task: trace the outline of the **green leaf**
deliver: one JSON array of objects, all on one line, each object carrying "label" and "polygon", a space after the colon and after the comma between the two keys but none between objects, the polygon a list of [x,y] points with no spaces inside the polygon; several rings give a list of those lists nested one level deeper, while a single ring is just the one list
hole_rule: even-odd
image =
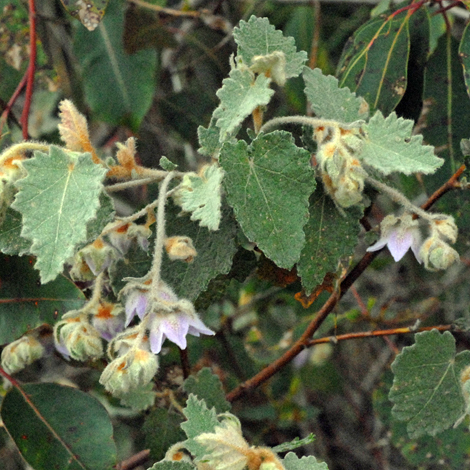
[{"label": "green leaf", "polygon": [[[446,160],[442,170],[432,179],[435,186],[443,184],[458,168],[461,163],[460,146],[461,139],[469,137],[468,123],[462,117],[470,114],[470,102],[467,87],[468,62],[468,56],[469,31],[467,27],[460,43],[460,50],[457,40],[450,34],[445,34],[439,39],[438,46],[427,62],[425,74],[425,87],[423,95],[423,100],[426,106],[425,111],[420,119],[423,125],[423,134],[426,141],[436,147],[439,155]],[[459,54],[464,68],[462,74],[462,69],[459,59]]]},{"label": "green leaf", "polygon": [[186,448],[197,458],[201,458],[207,453],[205,447],[194,440],[195,437],[202,433],[213,433],[219,422],[216,416],[215,408],[208,409],[204,400],[198,400],[195,395],[190,394],[183,412],[187,420],[181,424],[181,427],[187,435],[188,439],[185,443]]},{"label": "green leaf", "polygon": [[90,31],[92,31],[98,26],[104,15],[109,0],[88,0],[85,2],[79,2],[75,0],[61,0],[61,2],[69,14],[80,20],[85,27]]},{"label": "green leaf", "polygon": [[232,210],[226,205],[222,210],[222,218],[218,231],[211,231],[195,222],[191,222],[187,216],[177,217],[177,208],[170,204],[167,211],[167,222],[166,231],[168,236],[181,235],[190,237],[198,253],[191,264],[178,261],[170,261],[166,259],[162,268],[162,277],[175,291],[178,296],[194,300],[206,289],[211,279],[221,274],[227,274],[231,269],[233,257],[237,250],[236,240],[237,226],[233,217]]},{"label": "green leaf", "polygon": [[93,163],[90,154],[73,155],[65,152],[59,147],[51,146],[50,155],[36,151],[34,157],[23,164],[29,175],[15,183],[19,190],[11,207],[21,213],[23,217],[22,237],[32,240],[31,253],[38,257],[35,268],[39,270],[42,283],[50,282],[62,271],[65,261],[73,255],[75,246],[86,239],[87,224],[96,214],[98,208],[103,179],[106,172],[104,168]]},{"label": "green leaf", "polygon": [[156,393],[153,389],[153,382],[150,383],[131,392],[119,395],[121,405],[131,408],[136,411],[140,411],[145,410],[154,405]]},{"label": "green leaf", "polygon": [[464,411],[465,405],[460,386],[460,375],[462,370],[470,364],[470,351],[463,351],[455,356],[455,340],[450,332],[440,333],[436,330],[419,333],[415,335],[416,342],[413,346],[405,347],[392,364],[392,370],[395,375],[393,385],[389,395],[390,400],[394,403],[392,414],[396,419],[407,422],[407,430],[410,437],[415,438],[425,434],[435,435],[453,425]]},{"label": "green leaf", "polygon": [[183,193],[182,200],[182,209],[187,212],[192,212],[191,219],[193,221],[200,220],[199,225],[213,231],[218,230],[221,218],[221,184],[224,174],[223,170],[217,165],[213,164],[206,168],[202,176],[190,176],[191,188]]},{"label": "green leaf", "polygon": [[0,228],[0,251],[5,254],[10,255],[17,255],[22,256],[31,252],[31,241],[26,239],[21,236],[22,224],[22,219],[21,214],[8,207],[4,221]]},{"label": "green leaf", "polygon": [[180,426],[182,419],[180,415],[163,408],[152,409],[145,419],[143,429],[143,433],[145,437],[145,447],[150,449],[152,459],[156,460],[160,460],[164,458],[166,452],[172,445],[185,439],[185,435]]},{"label": "green leaf", "polygon": [[314,456],[303,457],[299,459],[293,452],[289,452],[283,460],[282,462],[286,470],[328,470],[327,464],[318,462]]},{"label": "green leaf", "polygon": [[32,259],[25,257],[20,258],[16,257],[0,256],[0,345],[12,342],[28,331],[46,323],[53,326],[58,318],[68,311],[80,308],[85,301],[83,293],[72,282],[61,276],[54,281],[42,286],[37,271],[33,269]]},{"label": "green leaf", "polygon": [[199,147],[198,152],[202,155],[214,158],[218,158],[219,153],[222,146],[223,145],[220,141],[220,130],[215,124],[215,119],[211,119],[209,126],[206,128],[202,126],[198,127],[197,131],[200,148]]},{"label": "green leaf", "polygon": [[163,156],[160,159],[159,164],[162,169],[166,171],[172,171],[177,169],[178,167],[178,165],[170,161],[167,157]]},{"label": "green leaf", "polygon": [[35,469],[108,470],[116,463],[116,449],[113,439],[113,428],[109,417],[102,405],[95,399],[80,390],[51,383],[21,385],[21,389],[15,388],[8,392],[2,404],[1,415],[4,425],[15,442],[24,459]]},{"label": "green leaf", "polygon": [[192,464],[188,462],[174,461],[165,461],[161,462],[157,462],[147,470],[194,470],[196,467],[192,465]]},{"label": "green leaf", "polygon": [[363,99],[358,97],[346,87],[340,88],[336,77],[323,75],[322,71],[317,68],[313,70],[305,66],[303,76],[306,86],[305,93],[311,105],[312,109],[318,117],[322,118],[335,120],[344,123],[348,123],[368,118],[368,105]]},{"label": "green leaf", "polygon": [[[6,213],[4,222],[0,227],[0,252],[9,255],[17,255],[22,256],[26,254],[31,254],[31,241],[21,236],[22,224],[22,218],[20,213],[9,208]],[[100,195],[100,204],[95,217],[87,223],[87,232],[86,241],[83,245],[93,241],[99,236],[106,225],[114,219],[115,210],[113,200],[103,191]]]},{"label": "green leaf", "polygon": [[[216,125],[216,120],[212,118],[207,129],[202,126],[198,127],[197,131],[200,148],[198,150],[199,153],[217,160],[219,156],[223,143],[227,140],[229,140],[236,144],[237,140],[233,137],[228,136],[224,139],[221,139],[220,130]],[[233,135],[236,135],[241,126],[237,126],[232,132]]]},{"label": "green leaf", "polygon": [[223,413],[229,411],[231,408],[230,402],[226,401],[221,381],[217,375],[213,374],[209,368],[202,368],[196,376],[191,376],[186,379],[183,385],[183,390],[189,394],[191,393],[204,400],[209,409],[213,407],[215,408],[217,413]]},{"label": "green leaf", "polygon": [[451,428],[437,434],[433,437],[424,435],[416,439],[410,439],[406,430],[406,423],[393,419],[391,414],[392,404],[388,398],[393,379],[392,373],[387,371],[381,378],[379,388],[374,391],[373,396],[374,411],[378,418],[391,435],[391,444],[398,449],[413,468],[427,469],[440,467],[450,470],[461,470],[466,467],[470,453],[470,436],[466,427]]},{"label": "green leaf", "polygon": [[260,75],[255,79],[254,74],[248,70],[233,69],[230,73],[229,78],[224,79],[222,88],[217,91],[217,95],[221,102],[214,112],[213,116],[220,131],[220,142],[226,140],[244,120],[248,116],[259,106],[263,106],[268,104],[274,92],[269,86],[272,81],[264,75]]},{"label": "green leaf", "polygon": [[353,255],[357,242],[357,237],[360,231],[359,220],[362,216],[362,211],[358,208],[351,208],[344,211],[345,215],[340,214],[330,197],[326,195],[322,189],[318,188],[311,198],[310,213],[310,218],[304,229],[306,241],[297,266],[297,271],[302,280],[302,285],[308,296],[317,285],[322,283],[325,275],[329,272],[336,273],[339,259]]},{"label": "green leaf", "polygon": [[315,435],[312,433],[306,437],[302,439],[298,437],[289,442],[284,443],[276,446],[271,449],[275,452],[278,453],[290,451],[302,446],[307,445],[311,443],[315,440]]},{"label": "green leaf", "polygon": [[251,66],[255,56],[265,56],[271,54],[276,51],[282,51],[285,55],[286,61],[285,72],[286,78],[296,77],[300,74],[307,59],[307,53],[304,51],[297,52],[294,39],[290,37],[284,37],[281,31],[276,30],[274,26],[270,24],[268,18],[258,18],[252,15],[247,22],[241,20],[238,27],[234,28],[233,34],[235,42],[238,44],[238,54],[246,65]]},{"label": "green leaf", "polygon": [[97,118],[115,125],[124,124],[129,126],[132,130],[137,131],[143,118],[150,107],[155,87],[156,51],[149,49],[142,50],[132,55],[126,54],[123,47],[124,15],[123,1],[115,0],[110,3],[105,17],[96,32],[91,33],[82,28],[77,31],[74,42],[76,53],[82,68],[85,72],[83,76],[84,91],[89,105]]},{"label": "green leaf", "polygon": [[372,111],[379,109],[387,115],[397,106],[405,92],[407,84],[407,70],[410,42],[408,28],[409,12],[403,12],[395,16],[373,18],[355,32],[346,45],[339,63],[337,76],[341,87],[346,86],[367,100]]},{"label": "green leaf", "polygon": [[413,121],[397,117],[394,112],[385,118],[379,110],[366,125],[362,125],[366,135],[365,142],[360,157],[365,163],[387,175],[396,171],[408,174],[419,172],[427,174],[432,173],[443,164],[443,160],[434,155],[434,147],[427,145],[423,145],[423,135],[412,135]]},{"label": "green leaf", "polygon": [[236,217],[248,239],[256,243],[263,252],[280,267],[290,269],[299,258],[305,238],[302,228],[308,220],[308,199],[315,187],[315,181],[310,163],[310,154],[306,150],[296,147],[291,134],[283,131],[277,131],[266,135],[261,133],[249,146],[242,140],[235,145],[226,141],[221,151],[220,163],[226,172],[224,180],[229,203],[234,209]]}]

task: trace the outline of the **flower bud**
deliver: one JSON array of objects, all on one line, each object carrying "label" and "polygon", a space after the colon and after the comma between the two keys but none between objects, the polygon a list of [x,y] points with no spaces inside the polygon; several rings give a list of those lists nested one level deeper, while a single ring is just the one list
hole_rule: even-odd
[{"label": "flower bud", "polygon": [[197,252],[194,247],[191,238],[182,236],[176,236],[165,239],[165,248],[169,257],[172,261],[175,260],[182,260],[188,263],[193,262],[195,256],[197,256]]},{"label": "flower bud", "polygon": [[28,365],[42,357],[44,353],[44,348],[38,340],[34,336],[26,335],[11,343],[4,348],[1,355],[1,363],[3,368],[7,373],[12,374],[18,372]]},{"label": "flower bud", "polygon": [[63,355],[68,356],[79,361],[85,361],[89,359],[97,359],[103,356],[103,345],[98,330],[88,323],[84,314],[73,318],[68,318],[57,323],[54,329],[54,336],[56,347]]},{"label": "flower bud", "polygon": [[140,387],[147,385],[155,375],[158,369],[158,360],[155,355],[143,349],[136,348],[132,348],[125,354],[115,359],[107,365],[100,378],[100,383],[112,394],[118,396]]},{"label": "flower bud", "polygon": [[451,265],[459,260],[459,253],[439,238],[435,236],[432,236],[425,240],[420,250],[420,256],[424,263],[425,268],[431,271],[443,270],[448,268]]},{"label": "flower bud", "polygon": [[441,238],[443,238],[451,243],[455,243],[458,233],[458,229],[452,216],[441,214],[437,214],[434,218],[431,228],[433,232],[437,232]]},{"label": "flower bud", "polygon": [[104,243],[102,239],[100,237],[91,244],[83,248],[79,253],[85,261],[94,275],[96,276],[108,268],[113,261],[117,260],[118,256],[115,250],[110,246]]},{"label": "flower bud", "polygon": [[267,77],[270,77],[274,82],[280,86],[284,86],[287,78],[286,73],[286,60],[285,53],[281,51],[273,51],[272,53],[265,55],[261,55],[253,56],[251,60],[252,64],[250,67],[251,71],[258,74],[263,74]]}]

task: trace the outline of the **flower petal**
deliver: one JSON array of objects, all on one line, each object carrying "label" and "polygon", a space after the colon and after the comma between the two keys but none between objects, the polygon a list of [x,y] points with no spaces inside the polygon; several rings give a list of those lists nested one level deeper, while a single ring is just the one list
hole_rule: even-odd
[{"label": "flower petal", "polygon": [[389,250],[393,257],[396,262],[401,260],[411,246],[413,241],[413,234],[409,231],[395,230],[390,233],[389,240],[387,244]]},{"label": "flower petal", "polygon": [[162,321],[162,325],[161,327],[165,336],[171,341],[178,345],[182,350],[186,349],[187,344],[186,337],[187,333],[188,335],[189,325],[188,318],[186,314],[180,314],[176,315],[172,314],[166,316]]}]

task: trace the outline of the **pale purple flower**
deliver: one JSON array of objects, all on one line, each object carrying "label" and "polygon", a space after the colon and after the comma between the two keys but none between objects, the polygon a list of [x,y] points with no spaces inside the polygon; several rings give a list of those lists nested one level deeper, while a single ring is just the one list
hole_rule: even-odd
[{"label": "pale purple flower", "polygon": [[367,249],[368,252],[377,251],[387,246],[395,261],[399,261],[405,254],[411,248],[418,262],[422,264],[422,259],[419,252],[422,244],[421,232],[419,231],[418,221],[412,219],[411,215],[405,214],[398,218],[392,215],[385,217],[381,224],[381,237],[376,243]]},{"label": "pale purple flower", "polygon": [[127,327],[136,314],[142,320],[147,315],[150,344],[150,350],[157,355],[161,350],[163,342],[168,339],[178,345],[181,349],[185,349],[187,345],[186,335],[190,334],[197,337],[201,334],[211,335],[216,334],[204,325],[195,311],[192,303],[185,299],[180,300],[171,288],[161,280],[158,290],[152,294],[151,289],[144,289],[142,284],[129,283],[120,293],[126,297],[125,305],[126,317],[125,327]]},{"label": "pale purple flower", "polygon": [[142,320],[146,312],[147,308],[149,291],[135,288],[128,294],[126,299],[125,306],[126,317],[125,326],[126,327],[129,325],[136,314]]},{"label": "pale purple flower", "polygon": [[202,334],[209,335],[215,335],[213,331],[206,327],[195,312],[191,303],[186,300],[180,300],[179,304],[181,308],[176,313],[154,313],[150,325],[150,348],[153,353],[158,354],[161,350],[163,342],[167,339],[178,345],[181,349],[185,349],[187,345],[186,335],[189,334],[198,337]]}]

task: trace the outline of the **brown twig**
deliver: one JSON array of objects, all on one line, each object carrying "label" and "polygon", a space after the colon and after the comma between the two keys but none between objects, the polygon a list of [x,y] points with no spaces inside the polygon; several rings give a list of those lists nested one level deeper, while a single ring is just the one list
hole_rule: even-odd
[{"label": "brown twig", "polygon": [[36,66],[36,15],[35,0],[29,0],[29,11],[30,33],[30,55],[27,73],[25,100],[21,121],[23,139],[27,140],[29,138],[28,127],[29,114],[32,98],[34,86],[34,78]]},{"label": "brown twig", "polygon": [[[367,252],[343,280],[338,291],[333,292],[326,302],[316,315],[305,331],[289,350],[285,352],[282,356],[266,367],[254,376],[238,386],[226,395],[226,399],[230,402],[233,402],[259,386],[270,378],[291,361],[304,349],[310,346],[311,338],[347,291],[352,285],[362,274],[383,249],[372,252]],[[423,210],[427,210],[441,197],[448,191],[455,187],[456,181],[465,169],[463,164],[456,173],[421,206]]]},{"label": "brown twig", "polygon": [[416,333],[435,329],[439,331],[450,331],[454,329],[453,325],[443,325],[439,326],[434,326],[418,328],[409,327],[386,329],[388,330],[380,330],[364,332],[350,333],[341,335],[331,336],[310,340],[307,344],[307,348],[318,344],[330,343],[335,343],[340,341],[373,337],[392,336],[392,335]]},{"label": "brown twig", "polygon": [[150,454],[150,449],[145,450],[141,451],[127,459],[116,465],[116,470],[130,470],[135,468],[140,465],[144,464],[149,458]]}]

